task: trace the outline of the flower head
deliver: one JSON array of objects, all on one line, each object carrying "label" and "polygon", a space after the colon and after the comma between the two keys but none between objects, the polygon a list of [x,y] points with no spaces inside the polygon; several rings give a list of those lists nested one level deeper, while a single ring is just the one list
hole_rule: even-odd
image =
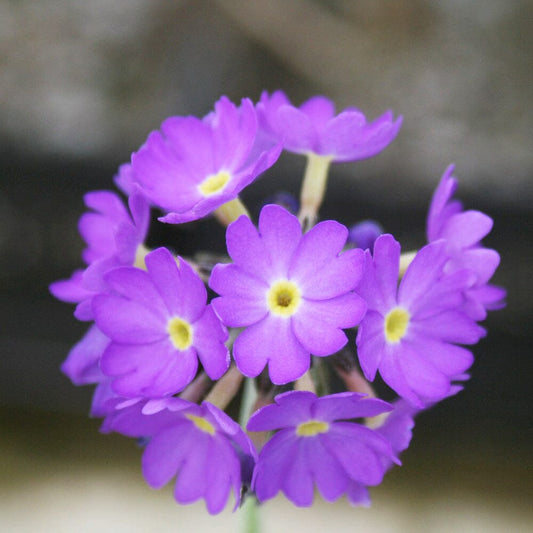
[{"label": "flower head", "polygon": [[168,213],[159,220],[171,223],[180,223],[202,218],[223,204],[236,198],[240,191],[274,163],[279,155],[281,148],[270,144],[269,149],[264,150],[256,144],[257,121],[254,107],[250,100],[244,98],[239,108],[223,96],[215,105],[215,111],[200,119],[193,117],[171,117],[163,122],[159,131],[152,132],[140,150],[132,155],[132,165],[129,178],[135,180],[145,196],[154,204]]},{"label": "flower head", "polygon": [[349,237],[348,241],[358,247],[364,249],[362,250],[368,249],[372,252],[375,240],[382,234],[384,233],[383,229],[380,224],[372,220],[364,220],[352,226],[349,230]]},{"label": "flower head", "polygon": [[163,396],[180,391],[193,379],[197,371],[199,358],[207,374],[213,379],[219,379],[229,366],[229,353],[224,343],[227,338],[227,331],[206,301],[207,296],[205,286],[199,277],[183,259],[179,259],[179,266],[166,248],[160,248],[147,255],[145,259],[147,271],[131,267],[116,268],[104,276],[112,292],[94,297],[93,304],[96,324],[112,341],[103,354],[100,365],[103,373],[114,378],[113,387],[116,393],[127,397],[144,396]]},{"label": "flower head", "polygon": [[348,108],[336,116],[333,101],[321,96],[315,96],[304,103],[298,108],[293,106],[283,91],[277,91],[270,95],[264,91],[257,106],[261,127],[266,134],[283,142],[285,150],[298,153],[313,153],[328,157],[337,162],[358,160],[370,157],[381,151],[394,139],[400,128],[402,120],[401,116],[394,122],[392,113],[389,111],[368,124],[363,113],[355,108]]},{"label": "flower head", "polygon": [[247,328],[235,339],[233,354],[238,368],[247,376],[257,376],[268,362],[271,380],[278,385],[300,378],[309,369],[311,353],[318,356],[332,355],[346,344],[347,339],[342,329],[356,326],[364,315],[365,305],[362,299],[352,291],[362,275],[362,250],[351,250],[341,253],[349,232],[345,227],[335,221],[323,221],[303,236],[298,219],[278,205],[267,205],[261,210],[258,231],[248,218],[243,216],[229,226],[226,237],[228,252],[235,263],[215,266],[209,282],[211,288],[221,295],[211,303],[226,326]]},{"label": "flower head", "polygon": [[143,245],[149,226],[149,207],[145,199],[137,193],[129,197],[129,211],[116,193],[109,191],[94,191],[85,195],[85,204],[92,210],[83,214],[79,222],[79,230],[87,245],[81,256],[89,266],[84,270],[76,270],[70,279],[51,283],[50,290],[55,297],[61,300],[78,304],[75,315],[80,320],[93,320],[91,302],[95,295],[108,290],[103,278],[105,273],[115,267],[138,264],[142,266],[145,249]]},{"label": "flower head", "polygon": [[449,258],[445,268],[445,272],[454,272],[461,269],[468,269],[475,273],[476,281],[465,293],[466,299],[463,309],[476,320],[483,320],[486,316],[486,311],[503,308],[506,291],[502,288],[488,283],[499,264],[500,260],[499,254],[494,250],[482,246],[481,240],[492,230],[493,220],[485,214],[474,210],[463,211],[462,204],[457,200],[453,200],[452,197],[457,187],[457,180],[453,176],[454,165],[450,165],[444,173],[432,199],[427,220],[427,235],[429,243],[442,238],[446,240],[446,248]]},{"label": "flower head", "polygon": [[472,274],[469,270],[461,270],[449,275],[443,275],[443,268],[448,258],[443,239],[427,245],[418,252],[398,286],[400,247],[391,235],[382,235],[376,241],[374,247],[374,258],[367,250],[365,274],[357,290],[367,302],[368,311],[359,327],[357,342],[359,359],[366,378],[373,381],[378,368],[383,380],[400,395],[414,405],[420,407],[443,398],[450,394],[451,380],[458,379],[471,366],[473,359],[471,352],[455,344],[474,344],[484,335],[485,331],[460,309],[463,299],[463,291],[473,283]]},{"label": "flower head", "polygon": [[201,498],[205,499],[208,511],[213,515],[222,511],[232,490],[236,501],[235,509],[239,505],[242,486],[250,483],[250,477],[256,457],[255,447],[240,426],[221,410],[207,402],[197,405],[178,398],[168,398],[161,401],[141,403],[116,411],[104,420],[103,431],[115,431],[131,437],[145,437],[148,442],[142,458],[143,475],[151,488],[160,488],[176,477],[174,496],[179,503],[191,503]]},{"label": "flower head", "polygon": [[71,350],[68,355],[66,360],[62,363],[61,368],[62,372],[69,377],[75,385],[98,383],[104,378],[99,366],[99,362],[102,355],[109,344],[110,340],[93,324],[89,329],[84,336]]},{"label": "flower head", "polygon": [[396,461],[389,442],[376,432],[350,420],[378,415],[392,408],[388,403],[373,399],[363,399],[363,395],[352,393],[342,393],[318,398],[313,393],[304,391],[292,391],[276,396],[275,404],[264,407],[251,416],[247,426],[248,431],[266,431],[280,429],[266,444],[261,451],[254,472],[252,487],[260,502],[270,499],[280,490],[299,507],[312,505],[314,485],[326,500],[333,501],[346,493],[351,504],[369,504],[366,486],[379,484],[382,480],[385,470],[384,462]]}]

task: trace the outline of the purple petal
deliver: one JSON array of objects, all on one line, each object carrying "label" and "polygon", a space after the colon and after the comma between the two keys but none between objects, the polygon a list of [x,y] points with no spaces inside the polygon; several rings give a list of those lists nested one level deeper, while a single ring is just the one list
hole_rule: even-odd
[{"label": "purple petal", "polygon": [[262,319],[268,312],[266,297],[269,287],[265,282],[245,272],[236,265],[231,264],[227,265],[217,264],[212,272],[209,284],[212,289],[221,294],[222,298],[215,298],[212,302],[217,313],[228,327],[242,327],[250,325]]},{"label": "purple petal", "polygon": [[331,121],[325,134],[329,147],[329,153],[335,154],[335,161],[354,161],[370,157],[382,151],[396,136],[402,124],[402,116],[392,123],[393,116],[390,110],[367,125],[365,120],[358,110],[346,110]]},{"label": "purple petal", "polygon": [[49,285],[49,289],[52,295],[59,300],[70,303],[77,303],[85,299],[93,296],[95,292],[85,289],[82,285],[83,270],[75,270],[70,279],[57,281]]},{"label": "purple petal", "polygon": [[500,262],[500,256],[495,250],[484,248],[477,248],[466,250],[451,260],[453,270],[458,269],[468,269],[472,271],[476,274],[476,286],[480,286],[488,282],[494,273]]},{"label": "purple petal", "polygon": [[259,221],[259,232],[264,245],[269,252],[271,265],[270,272],[270,280],[286,277],[292,257],[299,243],[302,236],[300,224],[296,216],[293,215],[280,206],[274,204],[270,204],[263,207],[260,214]]},{"label": "purple petal", "polygon": [[[187,117],[171,117],[165,120],[161,125],[161,131],[166,143],[175,159],[184,163],[188,174],[192,179],[198,183],[206,176],[219,170],[215,165],[213,145],[212,130],[211,126],[204,121],[195,117],[189,116]],[[135,162],[133,162],[135,171]]]},{"label": "purple petal", "polygon": [[247,327],[260,321],[268,314],[268,309],[266,305],[266,299],[262,300],[247,298],[242,298],[229,296],[212,299],[213,308],[226,326],[231,327]]},{"label": "purple petal", "polygon": [[[443,225],[450,216],[461,210],[461,205],[457,202],[448,203],[448,208],[446,208],[448,202],[455,192],[457,188],[457,180],[452,176],[454,169],[454,165],[449,165],[445,171],[432,197],[427,219],[427,231],[428,243],[440,238]],[[453,212],[449,212],[449,207],[453,207]]]},{"label": "purple petal", "polygon": [[111,343],[102,356],[101,365],[102,371],[107,375],[114,377],[113,388],[117,394],[128,397],[133,397],[142,395],[158,397],[181,391],[195,376],[198,364],[196,353],[193,349],[178,351],[166,340],[152,344],[126,345]]},{"label": "purple petal", "polygon": [[396,305],[396,296],[398,281],[400,250],[400,245],[390,234],[384,234],[377,238],[374,245],[373,257],[373,261],[370,261],[370,254],[366,252],[365,274],[361,282],[357,287],[357,291],[367,302],[370,309],[377,309],[382,312],[386,312]]},{"label": "purple petal", "polygon": [[429,361],[425,358],[423,353],[419,352],[417,346],[412,346],[402,341],[401,346],[397,348],[395,356],[383,358],[379,369],[384,381],[400,395],[415,405],[420,406],[423,398],[434,400],[445,398],[449,390],[450,382],[448,377],[443,374]]},{"label": "purple petal", "polygon": [[290,151],[299,152],[316,151],[317,147],[317,136],[316,131],[310,118],[302,111],[292,106],[286,105],[281,105],[277,111],[275,119],[277,132],[284,134],[284,148]]},{"label": "purple petal", "polygon": [[322,435],[322,442],[329,451],[340,463],[351,479],[365,485],[377,485],[383,480],[384,470],[381,460],[381,456],[392,456],[390,445],[381,435],[368,428],[350,422],[339,422],[331,425],[329,431]]},{"label": "purple petal", "polygon": [[346,227],[334,221],[325,221],[316,225],[307,233],[303,237],[293,257],[288,276],[302,287],[303,295],[308,298],[317,299],[331,298],[355,288],[361,277],[363,261],[361,252],[357,250],[352,250],[339,256],[348,236],[348,231]]},{"label": "purple petal", "polygon": [[165,248],[160,248],[147,255],[145,260],[151,276],[169,312],[193,323],[204,312],[207,296],[205,287],[199,276],[186,261],[179,257],[179,268],[169,251]]},{"label": "purple petal", "polygon": [[361,366],[366,378],[371,381],[374,380],[376,372],[384,354],[385,348],[384,325],[384,319],[382,315],[375,311],[367,311],[365,317],[359,326],[356,341],[358,351],[358,355]]},{"label": "purple petal", "polygon": [[282,489],[287,498],[298,506],[309,506],[313,503],[314,489],[313,478],[310,466],[312,461],[316,461],[316,456],[312,454],[314,442],[309,439],[300,438],[298,444],[297,453],[293,455],[292,460],[287,464],[282,484]]},{"label": "purple petal", "polygon": [[464,372],[473,364],[473,356],[471,352],[465,348],[448,343],[426,337],[419,335],[413,342],[416,346],[418,352],[424,354],[424,358],[428,360],[434,367],[447,376],[455,376]]},{"label": "purple petal", "polygon": [[308,440],[308,444],[309,450],[308,454],[309,462],[309,467],[312,476],[320,493],[326,501],[332,502],[339,498],[346,490],[349,484],[350,480],[348,476],[340,463],[329,451],[323,444],[323,439],[324,435],[319,435],[314,439],[302,439],[304,446]]},{"label": "purple petal", "polygon": [[[166,210],[183,210],[193,205],[201,199],[201,195],[197,188],[198,179],[194,179],[167,144],[165,138],[157,130],[149,135],[147,140],[141,149],[132,155],[132,169],[143,194],[155,204]],[[195,140],[191,130],[187,136]],[[205,152],[196,152],[205,156]]]},{"label": "purple petal", "polygon": [[247,425],[247,430],[252,431],[268,431],[281,428],[294,427],[305,421],[309,420],[312,416],[311,407],[317,400],[316,395],[308,391],[288,391],[288,392],[280,394],[275,397],[275,404],[265,406],[256,411],[250,418]]},{"label": "purple petal", "polygon": [[162,318],[144,306],[134,301],[129,301],[115,295],[97,295],[93,300],[93,308],[96,324],[110,338],[117,342],[129,344],[141,344],[154,342],[168,337],[166,330],[166,325]]},{"label": "purple petal", "polygon": [[365,261],[363,251],[359,249],[352,249],[338,255],[332,255],[328,257],[324,254],[323,243],[317,242],[314,257],[310,253],[306,256],[296,254],[294,266],[288,274],[299,283],[306,298],[321,300],[335,297],[354,289],[361,280]]},{"label": "purple petal", "polygon": [[236,453],[229,442],[224,438],[212,438],[209,454],[210,467],[208,471],[207,487],[204,495],[206,502],[209,514],[216,514],[222,511],[227,502],[232,487],[236,500],[235,510],[240,502],[241,483],[240,470],[240,463]]},{"label": "purple petal", "polygon": [[336,420],[346,420],[367,417],[372,417],[391,410],[392,406],[388,403],[378,399],[362,398],[361,394],[346,392],[320,397],[313,409],[313,418],[326,421],[332,422]]},{"label": "purple petal", "polygon": [[281,488],[288,468],[298,451],[298,442],[294,430],[281,430],[269,439],[261,451],[254,473],[252,483],[252,487],[259,501],[262,502],[274,497]]},{"label": "purple petal", "polygon": [[160,488],[170,481],[176,474],[184,462],[193,454],[197,444],[194,438],[195,431],[192,425],[187,423],[184,421],[176,421],[174,427],[168,429],[152,437],[143,454],[142,461],[142,468],[143,474],[149,486],[153,488]]},{"label": "purple petal", "polygon": [[347,499],[351,505],[360,505],[368,507],[371,502],[367,488],[363,485],[352,480],[347,491]]},{"label": "purple petal", "polygon": [[493,222],[491,218],[484,214],[478,211],[467,211],[465,212],[456,214],[451,217],[444,225],[441,237],[450,241],[450,245],[456,250],[461,250],[477,244],[484,237],[489,233],[492,228]]},{"label": "purple petal", "polygon": [[269,315],[261,321],[245,329],[235,340],[233,353],[237,365],[243,374],[249,377],[255,377],[260,373],[268,360],[270,377],[274,384],[283,384],[298,379],[308,370],[310,362],[310,353],[304,349],[293,334],[291,329],[290,320]]},{"label": "purple petal", "polygon": [[258,126],[253,103],[247,98],[243,99],[239,110],[227,97],[222,97],[215,105],[215,116],[212,126],[213,130],[214,152],[215,167],[230,170],[241,168],[244,164],[252,148]]},{"label": "purple petal", "polygon": [[[169,427],[173,427],[182,421],[181,415],[166,409],[152,415],[148,415],[143,414],[143,408],[146,403],[138,398],[134,398],[125,402],[121,402],[114,411],[107,416],[102,426],[101,431],[105,433],[112,431],[131,437],[139,437],[154,436]],[[177,398],[167,398],[166,401],[175,404]]]},{"label": "purple petal", "polygon": [[146,271],[132,267],[120,267],[108,272],[105,276],[105,280],[110,288],[123,297],[124,302],[133,301],[137,304],[145,307],[162,321],[166,319],[167,314],[160,296],[150,276]]},{"label": "purple petal", "polygon": [[223,326],[209,305],[200,319],[194,323],[194,346],[197,351],[200,360],[206,372],[211,379],[216,380],[220,378],[226,371],[229,367],[230,359],[229,351],[224,343],[228,336],[227,330]]},{"label": "purple petal", "polygon": [[[414,417],[418,410],[399,398],[394,404],[394,410],[388,415],[383,424],[376,429],[377,432],[385,437],[391,444],[393,452],[398,455],[408,447],[412,437],[412,430],[414,426]],[[392,461],[386,461],[386,468],[392,466]]]},{"label": "purple petal", "polygon": [[111,388],[111,379],[101,378],[101,382],[96,387],[94,391],[91,404],[90,415],[91,417],[98,418],[105,417],[114,411],[117,400],[118,402],[118,398]]},{"label": "purple petal", "polygon": [[[198,369],[198,361],[196,349],[192,348],[178,351],[174,350],[172,346],[168,346],[165,351],[161,356],[161,361],[165,363],[151,381],[151,383],[147,383],[139,393],[151,397],[165,396],[182,391],[194,378]],[[125,377],[120,379],[125,382]],[[147,366],[148,360],[145,364]]]},{"label": "purple petal", "polygon": [[[242,216],[229,225],[226,234],[227,250],[234,263],[244,270],[248,273],[268,282],[270,275],[270,255],[256,229],[248,217]],[[216,291],[216,287],[212,287]]]},{"label": "purple petal", "polygon": [[176,481],[174,493],[175,498],[179,503],[186,504],[203,497],[207,489],[209,469],[215,466],[210,464],[210,458],[209,453],[211,449],[212,438],[206,433],[199,430],[195,429],[191,441],[194,439],[194,447],[189,449],[189,453],[186,459],[182,464]]},{"label": "purple petal", "polygon": [[106,336],[93,324],[84,336],[72,349],[69,353],[67,359],[61,364],[61,371],[68,376],[75,385],[80,385],[90,383],[96,383],[102,380],[102,373],[99,367],[99,361],[102,355],[111,340]]},{"label": "purple petal", "polygon": [[433,338],[455,343],[466,344],[476,344],[486,333],[484,329],[476,324],[470,317],[458,311],[446,311],[424,319],[411,322],[410,327],[412,327],[414,332]]},{"label": "purple petal", "polygon": [[327,124],[332,118],[335,112],[335,105],[331,100],[323,96],[314,96],[302,104],[299,109],[309,117],[314,126],[317,131],[322,132]]},{"label": "purple petal", "polygon": [[363,113],[359,111],[344,111],[330,120],[324,132],[321,145],[322,153],[339,156],[343,159],[351,154],[356,147],[360,150],[365,147],[360,145],[363,135],[363,131],[366,124],[366,119]]},{"label": "purple petal", "polygon": [[353,327],[358,324],[365,312],[365,303],[359,296],[353,293],[348,293],[331,299],[319,301],[306,300],[302,301],[299,309],[291,318],[292,330],[299,341],[309,352],[319,356],[329,355],[338,351],[346,344],[347,338],[341,328]]},{"label": "purple petal", "polygon": [[436,315],[443,311],[461,308],[465,298],[465,292],[474,284],[476,276],[472,271],[464,269],[444,276],[424,293],[419,295],[417,299],[410,303],[410,312],[414,321],[422,320],[427,317]]},{"label": "purple petal", "polygon": [[445,251],[445,243],[442,239],[423,247],[416,255],[412,262],[409,266],[400,284],[398,291],[398,300],[399,304],[409,309],[413,304],[418,299],[424,295],[431,289],[442,274],[442,268],[447,259]]}]

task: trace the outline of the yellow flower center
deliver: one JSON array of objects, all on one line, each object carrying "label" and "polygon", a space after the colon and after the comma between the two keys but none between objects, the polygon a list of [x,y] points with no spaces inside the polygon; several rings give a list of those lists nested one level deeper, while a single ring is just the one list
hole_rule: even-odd
[{"label": "yellow flower center", "polygon": [[312,420],[302,423],[297,426],[296,432],[298,436],[303,436],[305,437],[314,436],[320,433],[326,433],[329,429],[329,424],[325,422],[316,420]]},{"label": "yellow flower center", "polygon": [[410,319],[410,313],[404,309],[398,307],[391,310],[385,317],[385,334],[386,340],[390,343],[397,343],[403,338],[407,330]]},{"label": "yellow flower center", "polygon": [[191,346],[193,337],[193,331],[190,323],[178,317],[172,317],[167,324],[167,331],[170,337],[172,343],[177,350],[185,350]]},{"label": "yellow flower center", "polygon": [[192,421],[195,426],[202,431],[211,435],[214,435],[216,431],[213,425],[209,421],[202,417],[187,413],[185,417]]},{"label": "yellow flower center", "polygon": [[288,317],[294,314],[299,306],[301,301],[301,294],[297,285],[291,281],[283,280],[273,282],[267,294],[267,304],[270,311],[277,316]]},{"label": "yellow flower center", "polygon": [[231,175],[226,171],[221,171],[216,174],[209,176],[202,181],[198,187],[198,188],[203,196],[207,197],[219,192],[223,189],[231,178]]}]

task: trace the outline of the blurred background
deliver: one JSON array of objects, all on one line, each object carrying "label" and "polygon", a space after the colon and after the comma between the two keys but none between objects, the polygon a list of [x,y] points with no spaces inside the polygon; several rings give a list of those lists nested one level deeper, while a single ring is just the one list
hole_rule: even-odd
[{"label": "blurred background", "polygon": [[[473,349],[476,359],[466,390],[420,417],[402,468],[396,468],[373,494],[374,504],[370,509],[351,509],[343,500],[332,505],[319,502],[310,510],[297,510],[281,498],[262,507],[265,531],[354,531],[358,523],[363,530],[409,532],[532,530],[533,417],[530,403],[533,240],[533,164],[531,135],[533,120],[533,3],[529,0],[358,0],[69,0],[0,0],[0,531],[234,531],[239,515],[207,516],[202,503],[182,508],[174,504],[170,489],[154,493],[144,484],[140,470],[140,449],[123,437],[98,434],[99,421],[87,419],[91,389],[72,387],[58,367],[86,328],[72,317],[72,307],[53,300],[46,287],[81,265],[77,220],[84,210],[83,193],[112,186],[112,176],[165,117],[178,114],[204,116],[223,93],[237,103],[244,96],[256,101],[262,90],[284,89],[296,105],[318,93],[333,99],[339,108],[359,106],[371,120],[388,109],[404,116],[404,124],[396,141],[375,159],[333,166],[322,217],[335,218],[348,225],[365,218],[377,219],[409,249],[423,244],[428,200],[446,166],[454,161],[464,206],[485,211],[496,223],[485,244],[500,251],[503,262],[493,281],[509,290],[507,309],[490,315],[485,324],[490,334]],[[265,197],[280,189],[298,192],[304,161],[286,154],[268,175],[245,191],[244,200],[256,211]],[[183,249],[199,243],[209,249],[224,233],[207,220],[180,229]]]}]

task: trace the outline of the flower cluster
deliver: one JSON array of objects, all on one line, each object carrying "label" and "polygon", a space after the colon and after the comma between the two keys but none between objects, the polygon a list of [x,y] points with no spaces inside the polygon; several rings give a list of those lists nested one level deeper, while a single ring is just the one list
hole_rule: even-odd
[{"label": "flower cluster", "polygon": [[[369,505],[368,487],[377,486],[410,442],[416,413],[460,391],[474,359],[468,347],[487,333],[479,324],[489,311],[504,306],[505,291],[489,282],[499,263],[499,254],[480,243],[492,228],[492,219],[477,211],[465,211],[453,195],[458,184],[448,167],[431,201],[427,222],[428,243],[415,252],[402,253],[400,244],[375,221],[361,221],[350,229],[335,220],[318,221],[330,164],[375,156],[395,138],[403,121],[387,112],[370,123],[358,109],[347,109],[336,116],[332,101],[318,95],[296,108],[281,91],[262,94],[257,105],[244,98],[239,107],[223,96],[206,117],[170,117],[120,169],[114,181],[128,201],[111,191],[91,192],[84,197],[89,211],[80,218],[79,230],[87,245],[82,257],[87,267],[49,287],[54,297],[76,304],[75,317],[91,323],[85,336],[71,350],[61,369],[76,384],[95,384],[91,415],[103,418],[102,432],[115,431],[143,443],[142,470],[148,484],[157,489],[176,477],[174,496],[180,504],[203,498],[210,513],[220,513],[233,493],[236,508],[248,496],[263,502],[282,492],[299,507],[312,505],[315,488],[327,502],[345,495],[353,505]],[[204,250],[185,258],[165,243],[151,250],[145,246],[153,207],[164,224],[181,224],[212,215],[226,227],[226,255],[222,258]],[[282,150],[306,156],[307,164],[299,202],[281,193],[261,209],[256,225],[238,194],[275,163]],[[377,398],[371,385],[378,374],[399,398],[391,404]],[[240,419],[237,423],[224,410],[241,397]],[[355,344],[346,333],[357,329]]]}]

